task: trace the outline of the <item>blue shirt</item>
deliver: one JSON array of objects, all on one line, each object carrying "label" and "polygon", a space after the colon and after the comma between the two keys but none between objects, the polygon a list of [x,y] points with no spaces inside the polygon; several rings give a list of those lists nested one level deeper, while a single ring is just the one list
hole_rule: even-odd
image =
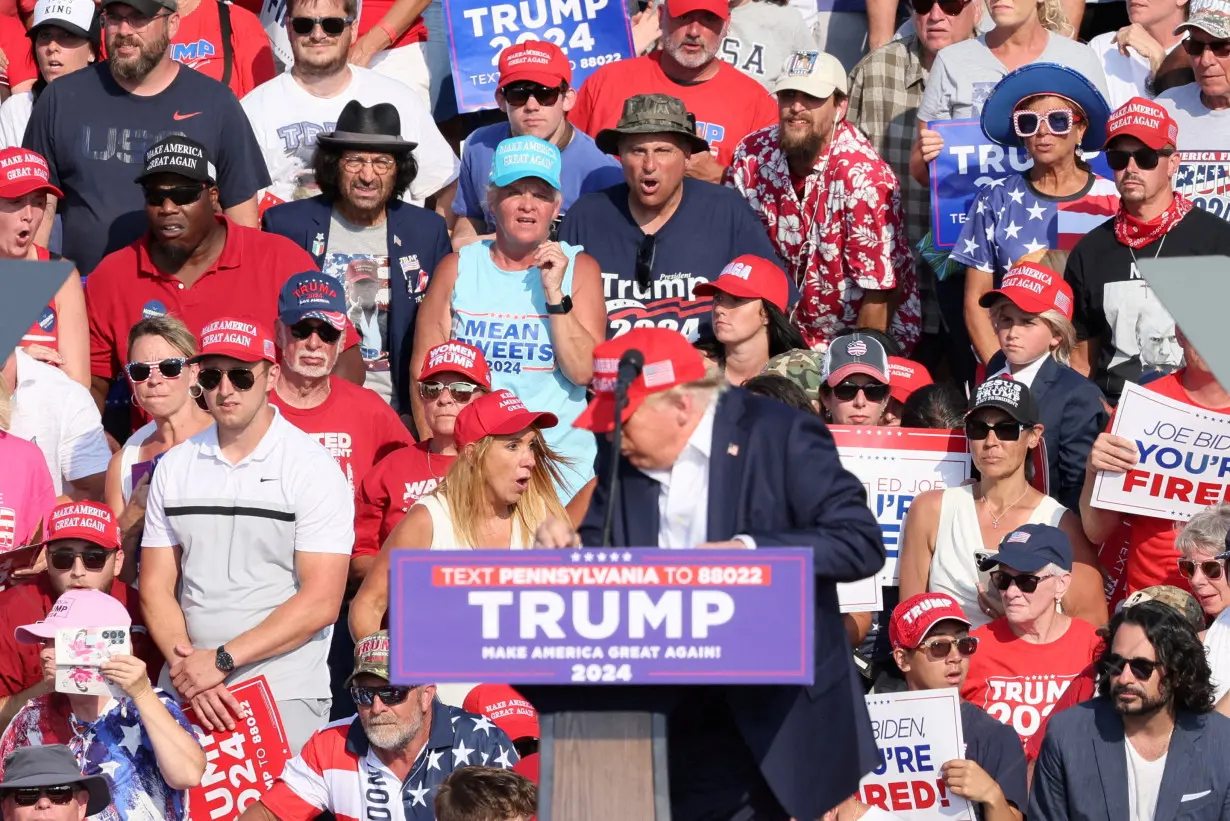
[{"label": "blue shirt", "polygon": [[[453,212],[459,216],[485,220],[488,231],[494,230],[495,222],[487,204],[486,194],[494,151],[500,142],[511,137],[511,125],[506,122],[483,127],[473,132],[467,139],[463,149],[458,189],[453,202]],[[572,140],[561,150],[562,166],[561,181],[563,194],[561,214],[567,211],[579,197],[623,182],[622,168],[616,158],[601,151],[590,136],[574,128]]]}]

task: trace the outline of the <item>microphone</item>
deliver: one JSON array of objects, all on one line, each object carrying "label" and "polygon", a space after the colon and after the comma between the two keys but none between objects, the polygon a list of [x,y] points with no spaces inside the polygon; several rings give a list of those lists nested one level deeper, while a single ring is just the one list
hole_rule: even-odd
[{"label": "microphone", "polygon": [[603,524],[601,546],[610,548],[613,528],[615,508],[618,502],[620,486],[619,466],[621,459],[621,447],[623,431],[622,413],[627,404],[627,393],[632,382],[642,373],[644,366],[644,355],[640,350],[630,349],[619,358],[614,394],[615,408],[615,424],[611,440],[612,456],[609,480],[608,502]]},{"label": "microphone", "polygon": [[629,349],[619,359],[615,392],[618,401],[627,390],[631,384],[642,372],[644,365],[644,356],[639,350]]}]

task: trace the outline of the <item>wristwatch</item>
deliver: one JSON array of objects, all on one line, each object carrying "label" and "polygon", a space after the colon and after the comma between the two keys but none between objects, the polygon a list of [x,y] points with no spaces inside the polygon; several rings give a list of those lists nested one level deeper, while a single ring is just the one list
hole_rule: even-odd
[{"label": "wristwatch", "polygon": [[548,315],[566,315],[572,310],[573,304],[570,295],[564,295],[560,303],[556,304],[547,303],[546,307]]},{"label": "wristwatch", "polygon": [[219,646],[216,651],[216,660],[215,662],[217,669],[225,673],[229,673],[233,671],[235,667],[235,663],[233,658],[229,652],[227,652],[224,646]]}]

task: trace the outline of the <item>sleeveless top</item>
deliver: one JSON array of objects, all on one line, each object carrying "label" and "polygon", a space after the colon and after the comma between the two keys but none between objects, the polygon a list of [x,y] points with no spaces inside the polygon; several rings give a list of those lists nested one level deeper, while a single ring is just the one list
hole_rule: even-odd
[{"label": "sleeveless top", "polygon": [[[972,487],[967,485],[946,489],[943,493],[935,550],[930,566],[929,591],[948,593],[960,603],[973,627],[978,627],[990,621],[979,607],[977,585],[980,581],[986,586],[985,574],[980,574],[975,556],[976,552],[995,553],[998,549],[984,546],[977,518],[977,510]],[[1028,519],[1029,524],[1044,524],[1058,527],[1066,508],[1050,497],[1043,497]]]},{"label": "sleeveless top", "polygon": [[[40,316],[23,336],[20,342],[22,348],[32,345],[41,345],[58,351],[58,316],[54,299],[46,306]],[[62,258],[57,254],[53,254],[43,247],[36,245],[37,261],[57,260]]]},{"label": "sleeveless top", "polygon": [[[427,509],[432,521],[433,531],[431,550],[472,550],[477,548],[470,544],[462,543],[454,530],[447,502],[442,496],[433,493],[419,499],[416,504]],[[510,546],[512,550],[528,549],[520,537],[520,530],[514,522]]]},{"label": "sleeveless top", "polygon": [[139,463],[139,452],[146,439],[157,431],[157,426],[155,422],[151,421],[137,430],[127,439],[120,452],[120,466],[121,486],[123,501],[127,504],[131,497],[133,489],[132,474],[132,467]]},{"label": "sleeveless top", "polygon": [[[535,265],[524,271],[505,271],[496,267],[491,257],[492,241],[483,241],[464,246],[459,253],[457,279],[451,299],[452,338],[472,344],[482,350],[490,369],[493,390],[508,389],[518,396],[530,411],[549,411],[560,419],[556,427],[542,431],[549,446],[572,462],[571,466],[562,466],[565,486],[557,488],[561,502],[566,504],[593,475],[597,440],[592,432],[572,427],[572,423],[586,406],[586,386],[573,384],[560,370],[555,358],[540,271]],[[561,285],[564,295],[571,295],[576,257],[583,247],[560,243],[569,263]]]}]

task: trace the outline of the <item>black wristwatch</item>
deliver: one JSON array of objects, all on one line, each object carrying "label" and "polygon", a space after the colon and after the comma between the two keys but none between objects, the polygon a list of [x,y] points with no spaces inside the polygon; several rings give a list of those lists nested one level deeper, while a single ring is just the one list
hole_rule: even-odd
[{"label": "black wristwatch", "polygon": [[547,315],[567,315],[572,309],[573,305],[570,295],[564,295],[560,303],[556,304],[546,303]]},{"label": "black wristwatch", "polygon": [[235,667],[235,663],[233,658],[229,652],[228,653],[223,645],[216,649],[216,660],[215,662],[217,669],[225,673],[229,673],[233,671]]}]

